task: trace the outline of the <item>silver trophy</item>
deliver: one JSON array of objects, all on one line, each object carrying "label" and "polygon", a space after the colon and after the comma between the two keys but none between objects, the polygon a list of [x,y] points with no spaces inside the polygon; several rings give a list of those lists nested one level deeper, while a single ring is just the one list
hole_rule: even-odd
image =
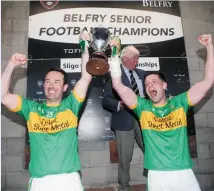
[{"label": "silver trophy", "polygon": [[91,39],[89,44],[92,49],[89,60],[86,66],[86,69],[90,74],[95,75],[102,75],[108,72],[109,70],[108,57],[106,53],[106,50],[111,47],[109,45],[110,36],[110,32],[107,28],[100,26],[98,27],[92,28],[90,32]]}]

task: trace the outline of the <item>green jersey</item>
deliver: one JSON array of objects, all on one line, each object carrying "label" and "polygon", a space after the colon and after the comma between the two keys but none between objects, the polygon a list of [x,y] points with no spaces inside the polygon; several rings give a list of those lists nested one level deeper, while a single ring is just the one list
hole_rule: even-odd
[{"label": "green jersey", "polygon": [[140,97],[137,98],[137,105],[131,108],[139,118],[141,126],[145,146],[144,167],[150,170],[159,170],[163,171],[176,170],[187,169],[192,167],[192,161],[190,155],[188,144],[187,129],[187,118],[186,114],[188,109],[191,105],[188,98],[188,94],[189,93],[185,92],[168,100],[166,105],[159,107],[155,107],[151,101]]},{"label": "green jersey", "polygon": [[32,177],[42,177],[46,175],[59,174],[66,173],[70,173],[78,171],[81,167],[77,148],[78,144],[77,134],[78,114],[82,104],[83,100],[78,97],[73,91],[67,98],[63,99],[60,105],[48,105],[42,102],[42,104],[19,97],[19,102],[18,107],[12,110],[17,113],[24,117],[27,122],[27,126],[29,134],[30,142],[30,148],[31,154],[29,168],[30,173]]}]

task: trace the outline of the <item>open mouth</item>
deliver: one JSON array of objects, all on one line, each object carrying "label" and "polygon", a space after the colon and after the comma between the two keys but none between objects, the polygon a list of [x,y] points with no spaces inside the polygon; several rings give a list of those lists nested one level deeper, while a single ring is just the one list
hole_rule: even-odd
[{"label": "open mouth", "polygon": [[156,97],[157,93],[157,91],[155,90],[153,90],[149,92],[151,97]]},{"label": "open mouth", "polygon": [[53,90],[48,90],[48,93],[53,94],[56,92]]}]

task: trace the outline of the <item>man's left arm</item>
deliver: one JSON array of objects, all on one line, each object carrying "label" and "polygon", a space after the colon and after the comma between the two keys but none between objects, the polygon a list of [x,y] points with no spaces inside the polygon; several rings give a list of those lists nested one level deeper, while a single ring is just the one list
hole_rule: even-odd
[{"label": "man's left arm", "polygon": [[207,53],[207,59],[204,70],[204,75],[202,80],[191,87],[188,92],[188,98],[190,102],[191,105],[195,105],[196,104],[205,96],[209,89],[213,86],[214,82],[214,52],[212,40],[212,36],[210,34],[208,35],[203,35],[199,37],[199,41],[202,45],[206,47]]},{"label": "man's left arm", "polygon": [[86,69],[86,65],[89,59],[89,55],[88,46],[87,40],[89,40],[89,34],[85,31],[84,31],[80,34],[80,38],[83,42],[84,40],[84,52],[82,53],[81,62],[81,77],[79,81],[76,84],[73,91],[76,95],[78,97],[81,99],[84,99],[86,96],[87,91],[92,78],[92,76],[88,73]]}]

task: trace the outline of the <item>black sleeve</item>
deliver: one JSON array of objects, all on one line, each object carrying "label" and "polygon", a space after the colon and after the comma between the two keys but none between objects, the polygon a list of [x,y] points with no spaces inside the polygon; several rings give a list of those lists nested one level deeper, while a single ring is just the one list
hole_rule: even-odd
[{"label": "black sleeve", "polygon": [[113,90],[112,86],[112,82],[110,76],[109,79],[104,85],[104,96],[102,102],[102,104],[103,108],[111,112],[117,112],[118,106],[120,99],[116,92]]}]

